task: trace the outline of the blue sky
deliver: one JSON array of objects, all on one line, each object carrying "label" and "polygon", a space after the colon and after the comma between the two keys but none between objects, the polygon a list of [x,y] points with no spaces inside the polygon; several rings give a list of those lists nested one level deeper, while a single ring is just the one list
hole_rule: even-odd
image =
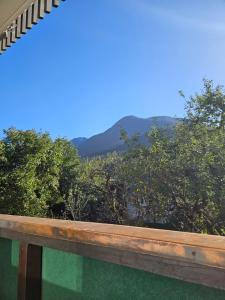
[{"label": "blue sky", "polygon": [[68,0],[50,14],[0,57],[1,79],[0,83],[1,91],[0,129],[14,126],[20,129],[34,129],[51,132],[52,137],[60,136],[70,138],[81,136],[90,136],[106,129],[123,116],[130,115],[145,117],[160,115],[183,116],[184,103],[177,93],[181,88],[187,96],[201,90],[203,76],[211,79],[220,84],[225,84],[225,0],[114,0]]}]

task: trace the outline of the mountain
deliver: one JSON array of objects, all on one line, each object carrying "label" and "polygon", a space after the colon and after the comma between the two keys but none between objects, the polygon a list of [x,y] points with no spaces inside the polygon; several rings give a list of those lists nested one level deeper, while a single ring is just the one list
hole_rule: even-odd
[{"label": "mountain", "polygon": [[160,128],[171,128],[183,119],[164,116],[145,118],[140,118],[133,116],[128,116],[123,118],[116,123],[110,128],[104,132],[93,136],[90,138],[76,138],[71,141],[78,149],[81,156],[85,157],[89,157],[97,155],[105,154],[109,152],[116,151],[121,151],[125,149],[124,142],[120,138],[120,134],[122,128],[127,132],[130,137],[137,133],[141,136],[140,140],[145,143],[145,133],[155,127]]},{"label": "mountain", "polygon": [[87,138],[83,137],[77,137],[79,138],[75,138],[71,140],[71,141],[74,146],[78,148],[79,146],[87,140]]}]

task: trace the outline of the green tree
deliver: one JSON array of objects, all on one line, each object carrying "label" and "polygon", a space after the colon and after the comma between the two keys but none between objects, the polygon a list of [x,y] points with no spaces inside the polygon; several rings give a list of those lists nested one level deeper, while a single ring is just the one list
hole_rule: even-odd
[{"label": "green tree", "polygon": [[37,133],[33,130],[22,131],[12,128],[5,131],[5,136],[0,144],[0,209],[1,213],[35,216],[43,216],[48,214],[48,208],[50,203],[56,203],[62,199],[66,193],[66,187],[63,187],[62,182],[67,181],[62,177],[65,176],[64,168],[69,169],[66,161],[65,150],[68,149],[68,142],[60,139],[53,142],[47,133]]},{"label": "green tree", "polygon": [[[223,86],[218,85],[215,88],[212,80],[203,79],[203,90],[201,94],[196,94],[195,96],[191,96],[190,99],[186,99],[186,106],[185,106],[187,114],[187,120],[191,121],[191,125],[200,124],[212,127],[218,127],[225,130],[225,95]],[[182,92],[181,91],[181,95],[185,98]]]},{"label": "green tree", "polygon": [[[215,234],[225,234],[225,130],[224,126],[225,98],[223,87],[219,86],[214,88],[211,81],[204,80],[203,94],[192,97],[186,101],[186,108],[187,116],[183,123],[177,124],[173,135],[166,135],[158,129],[149,133],[151,147],[135,144],[131,141],[127,144],[131,146],[124,158],[126,160],[125,167],[127,180],[129,188],[129,200],[136,206],[139,223],[149,221],[155,223],[165,223],[178,230],[197,232],[205,232]],[[123,131],[123,138],[129,139]]]},{"label": "green tree", "polygon": [[76,184],[70,196],[67,200],[67,210],[74,220],[85,220],[112,223],[124,223],[127,218],[126,214],[127,208],[124,195],[125,195],[123,182],[121,178],[121,169],[122,157],[115,153],[107,155],[106,157],[99,157],[89,160],[85,160],[81,163],[80,172]]}]

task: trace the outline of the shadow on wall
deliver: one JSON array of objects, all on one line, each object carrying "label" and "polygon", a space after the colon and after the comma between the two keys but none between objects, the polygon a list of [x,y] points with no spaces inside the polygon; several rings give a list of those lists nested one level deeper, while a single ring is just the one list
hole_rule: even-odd
[{"label": "shadow on wall", "polygon": [[17,241],[13,241],[6,239],[0,239],[0,299],[9,300],[14,300],[16,299],[17,289],[17,274],[18,270],[19,252],[19,244]]},{"label": "shadow on wall", "polygon": [[95,260],[64,252],[45,248],[43,260],[43,300],[97,300],[147,300],[151,299],[158,300],[182,300],[198,300],[225,299],[225,292],[218,290],[209,288],[195,284],[188,283],[178,280],[165,277],[134,269],[113,264]]}]

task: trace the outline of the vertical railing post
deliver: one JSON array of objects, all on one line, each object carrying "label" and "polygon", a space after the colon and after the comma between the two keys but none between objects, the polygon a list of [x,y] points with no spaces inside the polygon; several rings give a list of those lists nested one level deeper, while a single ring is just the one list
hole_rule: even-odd
[{"label": "vertical railing post", "polygon": [[18,291],[17,300],[41,300],[41,294],[42,272],[42,247],[40,246],[25,243],[21,243],[20,246],[19,267],[18,274]]}]

